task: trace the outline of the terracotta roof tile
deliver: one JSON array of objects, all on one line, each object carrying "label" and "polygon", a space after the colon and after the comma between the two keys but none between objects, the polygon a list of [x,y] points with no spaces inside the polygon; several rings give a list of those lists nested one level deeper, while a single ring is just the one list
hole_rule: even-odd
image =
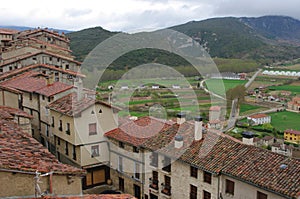
[{"label": "terracotta roof tile", "polygon": [[94,195],[90,195],[74,196],[45,196],[42,198],[47,199],[136,199],[135,197],[129,194],[92,194]]},{"label": "terracotta roof tile", "polygon": [[86,110],[86,109],[95,104],[101,104],[105,106],[109,107],[115,110],[120,110],[119,108],[112,106],[104,102],[87,97],[84,97],[80,100],[78,100],[77,95],[77,93],[73,92],[49,104],[48,106],[50,109],[72,117],[72,116],[76,116],[75,117],[80,115],[82,111]]},{"label": "terracotta roof tile", "polygon": [[1,86],[5,87],[10,88],[16,89],[21,91],[32,92],[38,93],[47,96],[52,96],[72,88],[73,87],[72,85],[68,85],[61,82],[54,82],[53,84],[47,85],[46,80],[47,79],[42,78],[38,78],[35,76],[39,75],[43,75],[42,73],[30,71],[21,75],[1,83]]},{"label": "terracotta roof tile", "polygon": [[[12,117],[13,119],[13,116],[19,116],[32,119],[33,117],[33,116],[19,109],[17,109],[5,106],[0,106],[0,118],[6,119],[5,115],[9,117],[10,118]],[[10,117],[9,116],[10,114]]]},{"label": "terracotta roof tile", "polygon": [[300,131],[295,130],[291,129],[285,130],[286,133],[297,134],[295,135],[300,135]]},{"label": "terracotta roof tile", "polygon": [[[175,157],[184,162],[210,172],[215,173],[222,173],[239,179],[247,183],[254,184],[259,187],[290,197],[295,197],[300,190],[300,160],[289,158],[279,154],[271,152],[267,150],[256,147],[243,144],[230,139],[217,131],[210,131],[206,134],[204,134],[204,139],[197,141],[193,141],[194,131],[193,125],[186,122],[182,126],[181,131],[178,124],[173,125],[169,128],[150,138],[142,146],[153,151],[157,151],[171,157]],[[174,142],[174,137],[178,134],[183,136],[184,142],[183,147],[179,150],[183,150],[182,155],[178,157],[179,152],[173,146],[173,149],[166,147],[168,145],[172,146]],[[284,169],[280,168],[280,164],[286,164],[288,168]]]},{"label": "terracotta roof tile", "polygon": [[75,76],[81,77],[85,77],[85,75],[81,74],[81,73],[69,70],[64,70],[60,68],[55,67],[55,66],[43,64],[34,64],[36,65],[31,65],[27,66],[17,69],[7,72],[4,73],[0,75],[0,80],[4,80],[29,71],[32,71],[32,69],[44,68],[49,69],[56,71],[63,72],[61,73],[69,74]]},{"label": "terracotta roof tile", "polygon": [[261,118],[270,117],[268,115],[264,114],[257,114],[249,116],[249,118]]},{"label": "terracotta roof tile", "polygon": [[106,133],[105,134],[106,137],[120,141],[136,146],[141,146],[149,137],[153,136],[157,133],[170,127],[171,125],[155,118],[146,116],[134,121],[133,120],[129,120],[129,121],[123,124],[118,128],[112,130]]},{"label": "terracotta roof tile", "polygon": [[220,111],[221,109],[221,107],[219,106],[211,106],[209,110],[212,111]]},{"label": "terracotta roof tile", "polygon": [[37,170],[44,173],[52,171],[58,174],[78,174],[80,175],[85,174],[85,171],[65,164],[60,163],[48,150],[37,141],[33,138],[28,135],[21,130],[16,123],[2,119],[0,122],[0,168],[5,169],[23,171],[30,172],[34,172]]}]

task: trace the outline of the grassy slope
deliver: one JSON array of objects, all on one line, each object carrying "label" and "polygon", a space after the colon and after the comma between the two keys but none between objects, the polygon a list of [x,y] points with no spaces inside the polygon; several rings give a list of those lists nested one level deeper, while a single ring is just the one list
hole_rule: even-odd
[{"label": "grassy slope", "polygon": [[270,113],[272,114],[270,114],[272,118],[271,123],[275,128],[284,131],[282,130],[291,129],[300,130],[300,126],[299,124],[300,118],[300,114],[291,112],[283,111],[285,112]]}]

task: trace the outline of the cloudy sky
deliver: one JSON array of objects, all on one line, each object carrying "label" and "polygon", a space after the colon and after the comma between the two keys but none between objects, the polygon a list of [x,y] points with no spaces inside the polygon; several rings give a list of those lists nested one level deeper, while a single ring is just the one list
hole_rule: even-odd
[{"label": "cloudy sky", "polygon": [[0,25],[12,25],[38,27],[48,27],[72,30],[78,30],[90,27],[101,26],[107,30],[132,32],[144,30],[153,30],[183,23],[193,20],[200,20],[213,17],[230,16],[249,16],[278,15],[285,15],[300,19],[300,0],[204,0],[53,0],[49,1],[35,0],[19,0],[15,1],[7,1],[1,2],[0,9]]}]

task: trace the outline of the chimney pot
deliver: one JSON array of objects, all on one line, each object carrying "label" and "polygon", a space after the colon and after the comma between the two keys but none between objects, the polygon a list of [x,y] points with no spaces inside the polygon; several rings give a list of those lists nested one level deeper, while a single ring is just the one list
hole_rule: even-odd
[{"label": "chimney pot", "polygon": [[202,124],[203,126],[203,118],[200,116],[196,116],[195,118],[195,122],[194,135],[194,139],[197,141],[201,140],[203,137],[202,131],[203,129]]},{"label": "chimney pot", "polygon": [[183,146],[183,136],[179,135],[176,135],[175,138],[175,148],[178,149],[182,148]]},{"label": "chimney pot", "polygon": [[186,113],[182,112],[181,112],[177,114],[177,124],[182,124],[186,121],[185,116],[186,118]]}]

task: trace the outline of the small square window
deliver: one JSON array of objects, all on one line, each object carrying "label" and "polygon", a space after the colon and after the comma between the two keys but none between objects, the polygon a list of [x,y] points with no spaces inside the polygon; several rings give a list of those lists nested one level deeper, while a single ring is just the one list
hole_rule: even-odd
[{"label": "small square window", "polygon": [[123,142],[119,142],[119,146],[120,148],[124,148],[125,147]]},{"label": "small square window", "polygon": [[89,135],[96,135],[97,133],[97,127],[96,123],[92,123],[90,124],[89,125]]},{"label": "small square window", "polygon": [[91,157],[98,157],[99,155],[99,145],[93,145],[95,146],[91,146]]},{"label": "small square window", "polygon": [[139,148],[135,146],[133,146],[133,152],[138,153],[139,153]]},{"label": "small square window", "polygon": [[234,182],[230,180],[226,179],[226,186],[225,193],[227,193],[233,195],[234,195]]},{"label": "small square window", "polygon": [[257,199],[267,199],[268,197],[266,196],[268,195],[261,192],[257,191]]}]

